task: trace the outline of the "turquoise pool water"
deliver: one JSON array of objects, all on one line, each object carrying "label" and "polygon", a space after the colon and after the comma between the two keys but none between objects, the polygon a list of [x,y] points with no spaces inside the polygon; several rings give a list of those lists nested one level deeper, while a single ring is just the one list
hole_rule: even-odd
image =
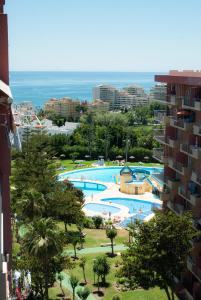
[{"label": "turquoise pool water", "polygon": [[[116,176],[119,176],[121,168],[123,167],[105,167],[101,168],[94,168],[78,170],[61,174],[57,177],[61,180],[63,180],[67,178],[72,180],[73,179],[80,179],[91,180],[95,180],[103,182],[116,182]],[[135,167],[131,167],[132,170],[143,170],[149,172],[150,174],[163,172],[163,168]]]},{"label": "turquoise pool water", "polygon": [[149,202],[141,200],[125,198],[103,198],[105,199],[101,199],[101,201],[106,202],[108,202],[116,204],[123,205],[129,208],[129,212],[130,214],[139,213],[144,213],[148,212],[151,213],[153,208],[158,207],[160,207],[160,204],[154,204],[151,202]]},{"label": "turquoise pool water", "polygon": [[154,203],[141,200],[125,198],[107,198],[100,200],[102,201],[123,205],[129,208],[129,213],[132,214],[132,217],[128,218],[122,222],[121,221],[120,226],[125,227],[130,223],[135,220],[137,219],[140,220],[144,220],[147,216],[151,214],[153,209],[156,208],[160,208],[161,206],[160,204],[156,204]]},{"label": "turquoise pool water", "polygon": [[70,182],[72,182],[75,187],[82,190],[85,196],[85,197],[92,196],[105,190],[106,188],[106,186],[104,185],[90,182],[82,181],[76,181],[70,180]]},{"label": "turquoise pool water", "polygon": [[116,213],[120,211],[120,209],[116,207],[109,205],[100,204],[94,203],[89,203],[85,205],[84,204],[84,208],[85,208],[91,211],[102,213],[107,215]]}]

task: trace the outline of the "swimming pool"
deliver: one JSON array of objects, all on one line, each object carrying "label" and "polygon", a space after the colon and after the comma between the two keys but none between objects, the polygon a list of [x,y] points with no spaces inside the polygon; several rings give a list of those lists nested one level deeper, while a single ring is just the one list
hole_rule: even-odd
[{"label": "swimming pool", "polygon": [[129,213],[132,214],[136,214],[151,213],[153,208],[160,208],[161,206],[160,204],[156,204],[152,202],[140,200],[129,198],[103,198],[105,199],[101,199],[101,201],[106,202],[117,204],[125,206],[129,208]]},{"label": "swimming pool", "polygon": [[82,181],[69,180],[72,184],[73,182],[74,187],[78,188],[78,189],[82,190],[85,196],[85,197],[89,197],[99,193],[105,190],[106,188],[106,186],[105,185],[92,182]]},{"label": "swimming pool", "polygon": [[[78,170],[70,172],[63,173],[59,175],[58,176],[59,180],[70,179],[74,179],[91,180],[105,182],[111,182],[116,183],[117,177],[118,176],[119,177],[122,167],[102,167],[98,168],[94,168]],[[150,174],[163,172],[163,168],[143,167],[131,167],[132,170],[143,170],[149,172]]]},{"label": "swimming pool", "polygon": [[114,206],[101,204],[97,203],[89,203],[85,205],[84,204],[84,208],[91,211],[101,213],[107,215],[117,213],[121,210],[120,209]]}]

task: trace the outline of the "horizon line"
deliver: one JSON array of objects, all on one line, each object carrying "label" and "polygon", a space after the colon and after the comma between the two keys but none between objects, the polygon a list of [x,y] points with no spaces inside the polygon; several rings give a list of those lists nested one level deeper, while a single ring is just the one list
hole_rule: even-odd
[{"label": "horizon line", "polygon": [[159,73],[157,72],[167,73],[168,71],[149,71],[143,70],[145,71],[140,70],[142,71],[120,70],[56,70],[52,69],[48,70],[31,70],[26,69],[28,70],[12,70],[12,69],[8,72],[90,72],[95,72],[99,73],[103,72],[105,73],[109,72],[118,73]]}]

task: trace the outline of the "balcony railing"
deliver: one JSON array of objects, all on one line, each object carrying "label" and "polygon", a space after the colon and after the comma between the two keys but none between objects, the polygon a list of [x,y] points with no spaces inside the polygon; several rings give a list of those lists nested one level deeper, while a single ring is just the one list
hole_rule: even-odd
[{"label": "balcony railing", "polygon": [[194,170],[192,171],[191,180],[200,185],[201,185],[201,172],[196,170]]},{"label": "balcony railing", "polygon": [[187,163],[185,162],[179,162],[174,160],[173,158],[169,157],[168,160],[169,167],[170,167],[182,175],[184,175],[185,172],[187,167]]},{"label": "balcony railing", "polygon": [[192,145],[186,144],[181,144],[180,147],[180,151],[188,154],[192,155],[193,151],[192,153]]},{"label": "balcony railing", "polygon": [[193,98],[188,96],[184,96],[182,101],[182,105],[185,109],[186,107],[188,108],[190,107],[191,109],[198,110],[200,111],[201,109],[201,99],[199,98]]},{"label": "balcony railing", "polygon": [[171,117],[170,118],[170,124],[173,128],[174,127],[184,130],[187,130],[192,129],[193,123],[190,119],[184,119],[178,118],[174,116],[173,116]]},{"label": "balcony railing", "polygon": [[190,203],[194,206],[198,205],[197,204],[201,202],[201,194],[196,192],[194,192],[186,188],[185,186],[181,185],[179,188],[179,195],[180,195],[184,198]]},{"label": "balcony railing", "polygon": [[193,125],[193,133],[196,135],[201,135],[201,123],[197,123]]},{"label": "balcony railing", "polygon": [[183,204],[177,203],[171,201],[167,201],[167,204],[168,208],[174,212],[178,215],[184,214],[183,213],[185,210],[185,208]]},{"label": "balcony railing", "polygon": [[165,130],[163,129],[155,129],[154,131],[154,135],[155,141],[156,139],[159,143],[169,145],[171,147],[177,147],[179,143],[176,136],[169,136],[165,134]]},{"label": "balcony railing", "polygon": [[181,144],[180,147],[180,151],[188,154],[194,158],[199,159],[197,158],[201,157],[201,147],[198,145],[197,145]]},{"label": "balcony railing", "polygon": [[189,255],[187,259],[187,267],[194,275],[200,282],[201,280],[201,270],[200,259],[198,258],[193,257]]},{"label": "balcony railing", "polygon": [[154,148],[153,151],[153,158],[154,158],[160,162],[165,163],[167,162],[167,156],[164,155],[164,149],[162,148]]},{"label": "balcony railing", "polygon": [[167,138],[166,138],[165,134],[165,130],[163,129],[155,129],[154,132],[154,137],[158,142],[162,143],[166,143]]},{"label": "balcony railing", "polygon": [[157,93],[159,94],[155,94],[154,96],[154,100],[159,101],[165,104],[167,104],[176,105],[181,98],[181,97],[178,96],[173,94]]},{"label": "balcony railing", "polygon": [[165,179],[168,180],[166,182],[167,186],[171,189],[171,191],[177,190],[180,183],[180,180],[175,178],[169,178]]}]

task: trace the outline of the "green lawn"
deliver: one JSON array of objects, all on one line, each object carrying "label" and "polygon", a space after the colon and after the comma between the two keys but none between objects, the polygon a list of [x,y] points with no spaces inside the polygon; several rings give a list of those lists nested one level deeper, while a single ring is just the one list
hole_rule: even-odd
[{"label": "green lawn", "polygon": [[[99,247],[101,243],[108,243],[111,241],[106,237],[106,233],[105,229],[92,229],[84,228],[83,233],[85,233],[86,234],[85,239],[84,247],[87,248],[95,247]],[[118,230],[118,233],[116,238],[115,239],[115,243],[118,244],[122,244],[128,241],[128,232],[124,229],[120,229],[122,230]],[[71,231],[77,231],[77,229],[75,225],[71,225],[73,226],[68,226],[68,230]],[[61,229],[64,230],[64,224],[61,222],[58,224]],[[68,245],[69,250],[74,248],[70,245]]]},{"label": "green lawn", "polygon": [[[121,300],[167,300],[165,292],[161,290],[158,288],[151,289],[147,291],[142,289],[141,289],[134,291],[128,291],[124,292],[118,291],[116,285],[115,286],[116,279],[115,275],[117,268],[114,263],[118,261],[120,262],[121,258],[119,257],[116,257],[112,258],[108,258],[111,268],[110,273],[107,277],[107,281],[109,285],[107,288],[101,288],[101,289],[104,293],[104,295],[102,299],[107,300],[111,300],[114,294],[121,294]],[[89,287],[92,292],[97,290],[97,287],[93,285],[94,277],[93,270],[92,272],[93,260],[100,254],[89,254],[84,256],[87,258],[86,271],[86,277],[88,282],[87,286]],[[83,278],[82,271],[77,264],[77,266],[71,272],[67,271],[68,273],[73,274],[83,282]]]},{"label": "green lawn", "polygon": [[[92,167],[92,164],[98,161],[96,160],[84,161],[80,164],[84,165],[80,167],[79,164],[75,163],[74,164],[72,160],[58,160],[55,162],[59,165],[58,166],[62,165],[60,166],[67,168],[64,170],[57,170],[57,172],[58,174],[64,172],[78,169],[82,169]],[[129,166],[137,166],[154,167],[161,167],[164,165],[157,163],[148,163],[132,162],[128,162]],[[111,161],[105,161],[105,165],[108,166],[117,166],[119,165],[115,164]]]},{"label": "green lawn", "polygon": [[[49,289],[49,300],[57,300],[57,299],[59,300],[64,299],[62,296],[60,286],[59,288],[59,284],[55,283],[54,287],[50,288]],[[68,299],[70,300],[71,298],[71,293],[64,288],[63,289],[65,294],[65,298],[67,300]]]}]

